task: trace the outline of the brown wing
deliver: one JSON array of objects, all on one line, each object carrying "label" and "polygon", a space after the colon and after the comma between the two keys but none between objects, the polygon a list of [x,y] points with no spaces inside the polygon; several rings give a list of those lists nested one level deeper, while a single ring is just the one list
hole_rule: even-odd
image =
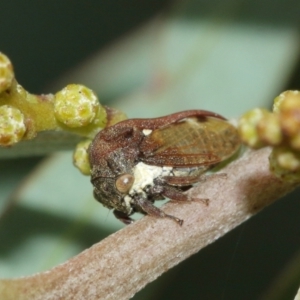
[{"label": "brown wing", "polygon": [[177,167],[188,166],[210,165],[215,164],[229,157],[237,150],[240,145],[240,140],[236,128],[229,123],[223,120],[211,117],[203,118],[187,118],[180,121],[152,131],[149,135],[144,138],[140,146],[141,154],[141,160],[146,163],[153,165],[164,166],[175,166]]}]

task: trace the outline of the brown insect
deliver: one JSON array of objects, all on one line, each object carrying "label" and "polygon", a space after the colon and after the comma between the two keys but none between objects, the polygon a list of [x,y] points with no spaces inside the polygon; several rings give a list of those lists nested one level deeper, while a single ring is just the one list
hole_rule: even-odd
[{"label": "brown insect", "polygon": [[173,200],[184,201],[190,200],[185,192],[194,184],[198,182],[201,174],[213,166],[229,157],[238,149],[240,142],[236,128],[220,115],[212,112],[201,110],[189,110],[158,118],[148,119],[129,119],[106,128],[97,134],[89,149],[89,157],[91,165],[91,181],[94,186],[94,197],[105,206],[114,210],[114,215],[125,224],[129,224],[134,221],[129,216],[137,212],[157,217],[165,217],[170,218],[182,225],[183,220],[165,213],[154,205],[155,200],[161,200],[167,197]]}]

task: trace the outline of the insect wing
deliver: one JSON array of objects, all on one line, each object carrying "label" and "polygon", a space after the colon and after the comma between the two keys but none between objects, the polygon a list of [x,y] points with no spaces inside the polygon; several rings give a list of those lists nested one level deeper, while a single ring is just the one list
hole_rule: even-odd
[{"label": "insect wing", "polygon": [[240,144],[240,140],[236,128],[229,123],[223,120],[211,117],[205,117],[203,118],[187,118],[180,121],[152,131],[149,135],[145,137],[140,145],[140,149],[142,153],[141,159],[146,163],[153,165],[164,166],[185,167],[215,164],[231,156],[238,148]]}]

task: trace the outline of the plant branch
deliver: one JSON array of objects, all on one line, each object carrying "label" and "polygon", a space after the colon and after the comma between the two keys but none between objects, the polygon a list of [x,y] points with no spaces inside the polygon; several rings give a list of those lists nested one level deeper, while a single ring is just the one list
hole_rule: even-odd
[{"label": "plant branch", "polygon": [[205,206],[202,201],[192,201],[188,203],[180,203],[171,201],[162,208],[168,213],[184,219],[184,223],[182,227],[167,218],[160,219],[147,216],[133,224],[128,226],[103,240],[65,263],[45,272],[24,278],[0,281],[0,293],[4,299],[128,299],[160,275],[225,234],[256,213],[296,187],[298,184],[280,180],[269,171],[269,163],[268,158],[271,151],[268,147],[255,151],[249,150],[240,158],[223,169],[221,173],[226,173],[228,177],[216,176],[208,177],[208,179],[191,190],[191,196],[204,199],[209,198],[209,205]]}]

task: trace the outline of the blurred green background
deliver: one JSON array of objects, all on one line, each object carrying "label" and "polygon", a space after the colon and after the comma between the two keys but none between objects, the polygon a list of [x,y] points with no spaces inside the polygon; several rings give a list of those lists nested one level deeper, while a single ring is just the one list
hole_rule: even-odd
[{"label": "blurred green background", "polygon": [[[131,117],[153,117],[192,108],[213,110],[228,117],[238,117],[247,110],[257,106],[270,108],[274,97],[286,89],[300,89],[300,35],[300,2],[295,0],[252,1],[248,0],[208,0],[156,1],[152,0],[118,1],[28,1],[14,0],[0,3],[0,50],[11,58],[19,83],[32,93],[53,93],[70,83],[82,83],[95,90],[103,103],[121,109]],[[93,200],[90,179],[81,175],[72,165],[71,152],[60,152],[48,157],[31,157],[8,159],[3,156],[0,162],[0,278],[23,276],[48,269],[68,259],[122,227],[107,210]],[[299,191],[295,191],[164,275],[136,295],[134,299],[258,299],[288,299],[294,296],[299,285],[300,213]]]}]

